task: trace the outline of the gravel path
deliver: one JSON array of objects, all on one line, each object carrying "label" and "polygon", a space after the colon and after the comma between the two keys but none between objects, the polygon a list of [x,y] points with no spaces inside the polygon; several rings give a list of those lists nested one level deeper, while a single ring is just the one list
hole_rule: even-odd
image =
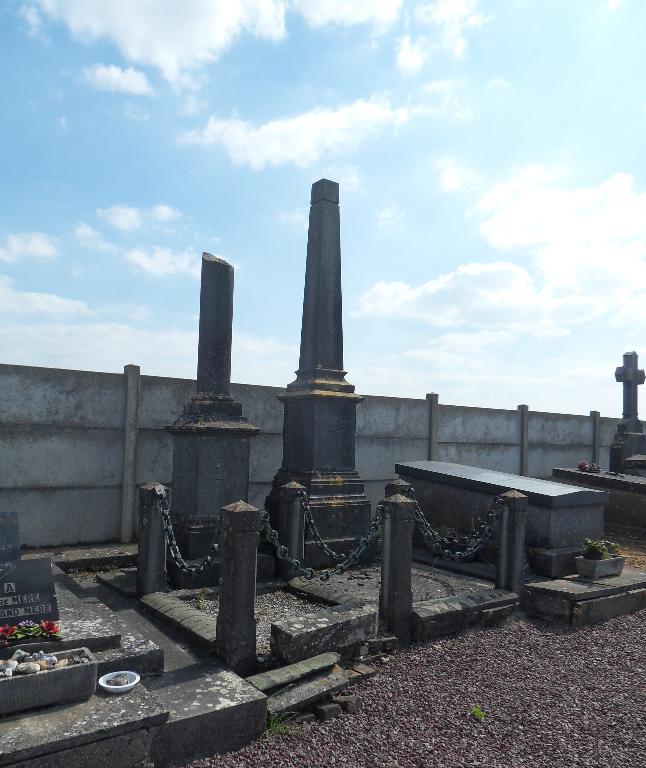
[{"label": "gravel path", "polygon": [[[646,611],[575,631],[568,628],[527,620],[472,632],[395,654],[372,679],[354,686],[365,704],[360,712],[323,723],[296,726],[293,735],[262,739],[237,752],[192,763],[190,768],[321,768],[330,766],[424,768],[643,768],[646,764]],[[474,721],[468,713],[476,703],[487,713],[482,723]]]}]

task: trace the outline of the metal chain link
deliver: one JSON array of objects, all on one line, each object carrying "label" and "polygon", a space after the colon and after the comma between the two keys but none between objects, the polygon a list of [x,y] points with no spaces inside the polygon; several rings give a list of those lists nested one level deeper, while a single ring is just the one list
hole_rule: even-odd
[{"label": "metal chain link", "polygon": [[312,539],[324,553],[328,557],[335,562],[341,562],[345,559],[345,555],[336,552],[327,545],[321,536],[314,520],[307,492],[304,490],[300,493],[304,514],[304,520],[306,528],[310,532]]},{"label": "metal chain link", "polygon": [[155,487],[155,492],[158,498],[157,502],[162,521],[163,529],[171,558],[182,572],[188,574],[191,578],[195,578],[203,572],[206,568],[212,564],[213,560],[219,549],[218,544],[214,541],[209,548],[209,552],[197,566],[192,566],[188,564],[181,554],[173,527],[169,504],[165,488],[158,483]]},{"label": "metal chain link", "polygon": [[271,527],[269,511],[265,510],[261,513],[261,532],[267,541],[275,547],[277,556],[281,560],[289,562],[293,569],[302,577],[308,580],[314,579],[315,574],[322,581],[327,581],[333,576],[343,574],[352,567],[357,564],[375,538],[383,523],[384,513],[383,505],[379,504],[376,510],[375,517],[366,531],[360,538],[356,547],[332,568],[328,569],[316,574],[313,568],[304,568],[300,561],[290,556],[288,548],[279,542],[279,533]]},{"label": "metal chain link", "polygon": [[[488,543],[494,535],[496,522],[499,518],[504,506],[504,501],[499,495],[494,498],[485,518],[479,526],[461,541],[454,541],[442,536],[434,530],[423,514],[413,491],[413,498],[415,505],[414,512],[415,520],[422,534],[426,546],[430,553],[439,558],[456,561],[468,561],[474,558],[478,551]],[[450,546],[455,544],[466,546],[465,550],[459,551],[451,550]]]}]

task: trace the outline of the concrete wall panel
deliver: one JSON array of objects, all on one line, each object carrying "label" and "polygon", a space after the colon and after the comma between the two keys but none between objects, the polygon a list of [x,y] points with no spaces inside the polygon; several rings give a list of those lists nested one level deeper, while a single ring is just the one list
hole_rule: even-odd
[{"label": "concrete wall panel", "polygon": [[518,446],[513,445],[493,444],[486,445],[463,443],[439,443],[438,448],[438,460],[495,470],[515,474],[519,473],[519,465]]},{"label": "concrete wall panel", "polygon": [[384,481],[395,476],[394,467],[396,462],[417,461],[427,459],[427,441],[420,439],[406,439],[358,437],[356,443],[356,465],[360,475],[364,481],[374,480]]},{"label": "concrete wall panel", "polygon": [[439,411],[439,442],[457,442],[491,444],[499,443],[518,444],[520,435],[519,416],[516,410],[489,409],[483,408],[444,405],[440,404]]},{"label": "concrete wall panel", "polygon": [[427,439],[429,421],[427,400],[421,400],[373,396],[367,396],[357,407],[357,435],[364,437],[382,437]]},{"label": "concrete wall panel", "polygon": [[144,429],[139,431],[137,443],[137,453],[136,484],[142,484],[157,481],[169,486],[172,481],[172,436],[165,430]]},{"label": "concrete wall panel", "polygon": [[530,445],[535,444],[561,445],[569,443],[592,445],[592,419],[588,416],[582,416],[530,411],[528,415],[528,432]]}]

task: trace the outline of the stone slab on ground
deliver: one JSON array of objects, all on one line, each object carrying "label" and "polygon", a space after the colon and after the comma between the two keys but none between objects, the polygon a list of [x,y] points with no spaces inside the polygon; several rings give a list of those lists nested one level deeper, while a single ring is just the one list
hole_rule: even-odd
[{"label": "stone slab on ground", "polygon": [[168,718],[168,712],[158,699],[139,684],[130,693],[119,696],[98,693],[86,701],[70,705],[45,708],[0,720],[0,766],[22,768],[127,768],[151,760],[153,740],[159,728]]},{"label": "stone slab on ground", "polygon": [[184,764],[189,761],[217,753],[238,749],[257,738],[265,730],[267,701],[266,696],[244,680],[216,662],[206,662],[183,668],[145,682],[170,713],[169,719],[158,733],[153,746],[153,762],[156,768]]},{"label": "stone slab on ground", "polygon": [[[332,605],[339,605],[359,601],[376,605],[379,601],[379,593],[381,581],[381,569],[377,564],[353,569],[324,583],[319,579],[306,580],[298,576],[289,582],[289,588],[296,592]],[[481,579],[449,572],[420,564],[412,567],[411,582],[414,601],[421,601],[444,597],[460,593],[477,593],[494,589],[493,583]]]},{"label": "stone slab on ground", "polygon": [[519,609],[519,597],[514,593],[495,589],[479,594],[460,594],[449,597],[414,603],[411,620],[414,641],[421,642],[445,635],[457,633],[477,624],[489,625],[505,618]]},{"label": "stone slab on ground", "polygon": [[349,684],[349,678],[347,672],[340,667],[336,666],[330,670],[318,673],[306,680],[301,680],[270,696],[267,702],[267,710],[270,715],[277,716],[289,712],[297,712],[307,708],[324,698],[345,689]]},{"label": "stone slab on ground", "polygon": [[324,653],[290,665],[265,672],[246,678],[248,682],[258,689],[266,693],[274,689],[288,685],[301,679],[330,668],[339,662],[341,656],[337,653]]},{"label": "stone slab on ground", "polygon": [[142,636],[124,631],[121,637],[121,646],[117,649],[111,649],[94,653],[98,663],[98,675],[101,676],[110,672],[127,670],[136,672],[141,675],[160,674],[164,671],[164,654],[162,649],[153,641]]},{"label": "stone slab on ground", "polygon": [[293,663],[329,651],[344,653],[377,633],[378,609],[373,605],[365,605],[346,610],[336,609],[327,609],[319,612],[277,622],[271,625],[271,649],[283,661]]},{"label": "stone slab on ground", "polygon": [[153,593],[141,598],[140,602],[158,618],[180,630],[193,642],[198,645],[213,650],[216,636],[216,620],[207,614],[192,607],[185,602],[167,593]]},{"label": "stone slab on ground", "polygon": [[581,626],[601,622],[613,617],[635,612],[646,608],[646,572],[625,568],[620,576],[604,578],[592,582],[583,580],[576,576],[556,580],[532,582],[525,585],[525,595],[524,604],[526,612],[532,616],[565,622],[574,626]]},{"label": "stone slab on ground", "polygon": [[121,569],[97,574],[97,581],[107,587],[128,597],[136,597],[136,582],[137,568],[130,569]]},{"label": "stone slab on ground", "polygon": [[137,543],[129,544],[114,544],[92,546],[68,547],[28,549],[23,549],[23,559],[40,558],[50,559],[53,563],[66,572],[92,570],[96,571],[104,569],[117,568],[126,568],[136,566],[138,547]]}]

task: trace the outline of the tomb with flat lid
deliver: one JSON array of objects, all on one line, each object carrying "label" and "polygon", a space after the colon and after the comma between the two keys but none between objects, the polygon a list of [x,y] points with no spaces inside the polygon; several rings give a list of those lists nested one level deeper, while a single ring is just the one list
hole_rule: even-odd
[{"label": "tomb with flat lid", "polygon": [[413,486],[422,511],[435,527],[446,526],[462,530],[471,530],[475,521],[485,517],[494,497],[510,490],[517,490],[528,497],[527,539],[531,568],[540,575],[556,578],[575,572],[574,556],[582,552],[584,539],[603,537],[604,508],[609,497],[605,492],[469,466],[437,461],[421,461],[395,464],[395,470],[400,477]]}]

